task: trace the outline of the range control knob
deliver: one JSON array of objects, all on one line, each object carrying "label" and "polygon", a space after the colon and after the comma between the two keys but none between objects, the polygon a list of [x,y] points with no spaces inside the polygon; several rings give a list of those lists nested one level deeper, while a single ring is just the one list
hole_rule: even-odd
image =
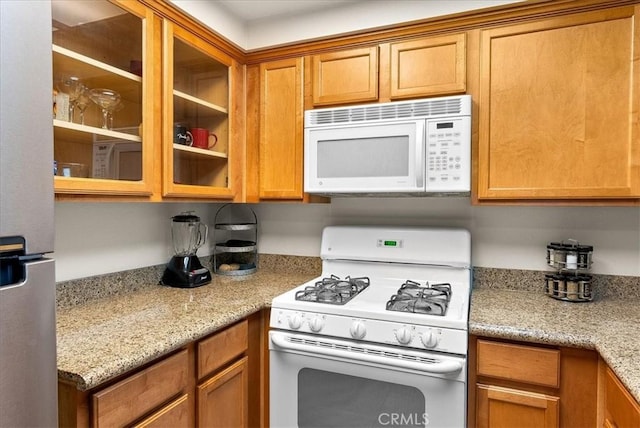
[{"label": "range control knob", "polygon": [[302,319],[301,315],[296,313],[288,318],[288,324],[290,328],[294,330],[298,330],[302,325]]},{"label": "range control knob", "polygon": [[361,321],[354,321],[351,326],[350,328],[350,332],[351,336],[355,339],[363,339],[366,335],[366,328],[365,324]]},{"label": "range control knob", "polygon": [[310,320],[309,323],[309,327],[311,331],[316,332],[316,333],[321,331],[324,326],[324,321],[320,316],[316,316]]},{"label": "range control knob", "polygon": [[395,335],[398,342],[403,345],[408,345],[412,340],[412,335],[410,330],[406,327],[402,327],[397,330],[396,329]]},{"label": "range control knob", "polygon": [[421,336],[421,340],[424,346],[428,348],[434,348],[438,345],[439,341],[439,337],[431,330],[429,330],[422,335]]}]

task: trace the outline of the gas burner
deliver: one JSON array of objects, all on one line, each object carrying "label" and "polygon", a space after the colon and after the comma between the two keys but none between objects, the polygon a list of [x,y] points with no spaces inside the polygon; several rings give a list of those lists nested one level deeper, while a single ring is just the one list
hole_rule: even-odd
[{"label": "gas burner", "polygon": [[321,279],[312,286],[308,286],[295,294],[295,299],[305,301],[321,303],[327,303],[341,305],[345,304],[369,286],[370,282],[369,278],[365,277],[352,278],[347,276],[344,280],[332,274],[330,277]]},{"label": "gas burner", "polygon": [[447,283],[432,284],[426,283],[424,287],[418,282],[407,280],[390,299],[386,305],[386,310],[444,316],[451,298],[451,285]]}]

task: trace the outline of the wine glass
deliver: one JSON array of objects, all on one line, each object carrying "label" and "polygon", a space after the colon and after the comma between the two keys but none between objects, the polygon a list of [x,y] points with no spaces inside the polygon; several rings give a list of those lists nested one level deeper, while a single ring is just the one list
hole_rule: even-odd
[{"label": "wine glass", "polygon": [[117,105],[120,101],[120,94],[110,89],[100,88],[90,89],[89,95],[90,99],[99,106],[102,110],[103,119],[102,128],[105,129],[109,129],[108,123],[108,119],[109,113],[113,107]]},{"label": "wine glass", "polygon": [[113,129],[113,119],[114,113],[119,111],[123,109],[124,107],[124,103],[120,100],[110,108],[107,110],[109,110],[108,117],[109,125],[108,123],[109,129]]},{"label": "wine glass", "polygon": [[61,92],[66,93],[69,97],[69,121],[73,122],[74,111],[78,97],[85,88],[78,77],[74,76],[64,76],[56,82],[57,89]]},{"label": "wine glass", "polygon": [[84,125],[84,113],[89,104],[91,100],[89,96],[89,89],[83,84],[82,89],[77,98],[75,102],[75,107],[79,110],[80,114],[80,124]]}]

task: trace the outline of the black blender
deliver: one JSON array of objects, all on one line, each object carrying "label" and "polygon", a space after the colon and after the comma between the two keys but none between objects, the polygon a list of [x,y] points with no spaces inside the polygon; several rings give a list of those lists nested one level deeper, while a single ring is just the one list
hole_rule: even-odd
[{"label": "black blender", "polygon": [[162,283],[169,286],[183,288],[192,288],[204,285],[211,282],[212,277],[210,271],[202,266],[196,253],[198,248],[202,246],[207,239],[208,229],[207,225],[201,223],[199,217],[187,212],[173,217],[171,228],[172,238],[175,254],[171,259],[166,268],[161,280]]}]

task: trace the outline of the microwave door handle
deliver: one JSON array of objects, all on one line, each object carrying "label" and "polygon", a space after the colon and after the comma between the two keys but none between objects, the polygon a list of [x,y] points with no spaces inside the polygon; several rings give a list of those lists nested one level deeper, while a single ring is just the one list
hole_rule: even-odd
[{"label": "microwave door handle", "polygon": [[434,363],[425,363],[372,354],[321,346],[317,346],[300,343],[294,343],[286,340],[286,336],[273,332],[271,335],[271,341],[275,346],[284,350],[289,350],[323,355],[329,357],[342,358],[354,361],[366,362],[391,366],[403,369],[415,370],[437,374],[449,374],[459,372],[463,367],[461,363],[456,361],[445,361],[439,360]]},{"label": "microwave door handle", "polygon": [[425,121],[420,121],[416,123],[416,157],[415,161],[416,179],[416,187],[423,190],[425,189],[425,178],[426,158],[424,153],[426,148]]}]

